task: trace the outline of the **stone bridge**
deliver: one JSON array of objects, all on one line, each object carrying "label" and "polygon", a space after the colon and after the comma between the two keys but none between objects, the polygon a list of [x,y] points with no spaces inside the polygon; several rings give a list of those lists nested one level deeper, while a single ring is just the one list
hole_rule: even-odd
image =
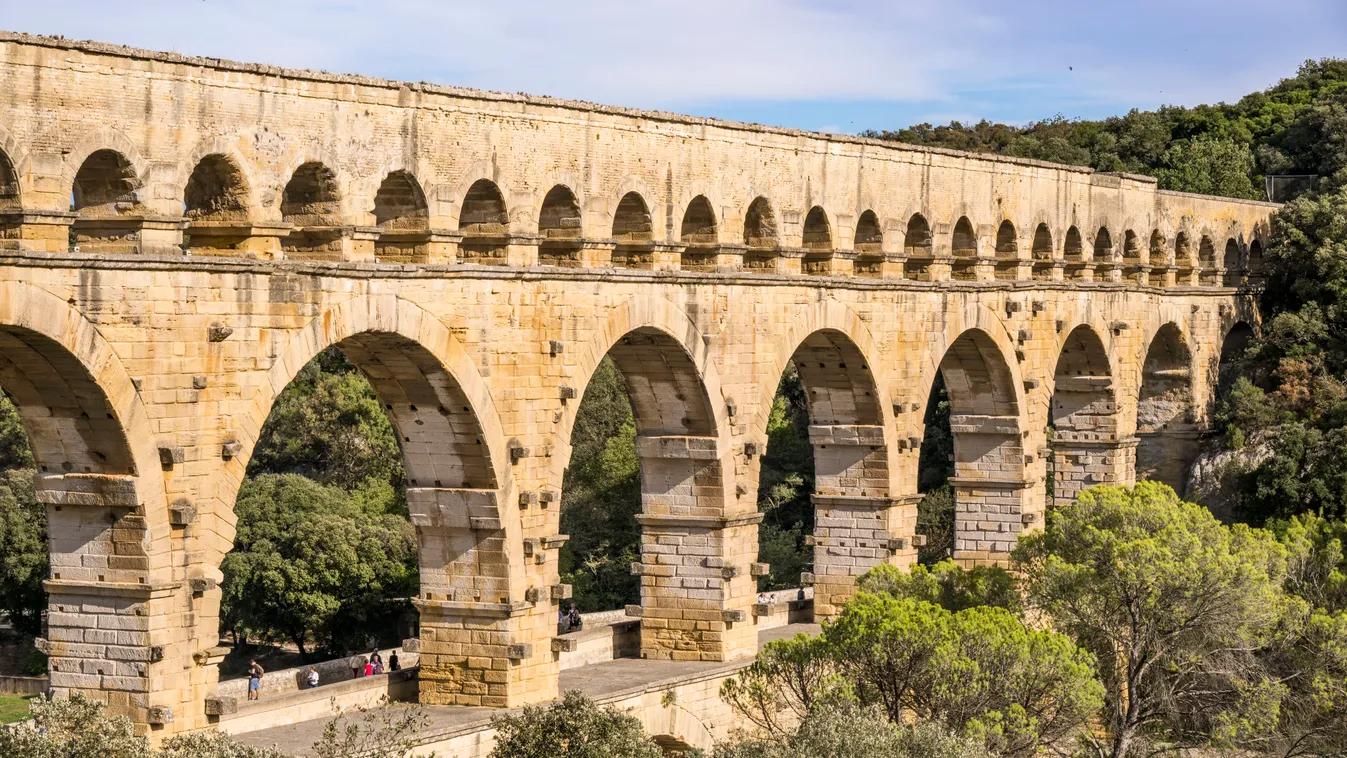
[{"label": "stone bridge", "polygon": [[570,593],[557,574],[559,496],[575,413],[592,372],[606,354],[624,374],[636,416],[643,489],[641,584],[641,654],[652,659],[727,661],[753,653],[758,472],[774,390],[792,360],[808,392],[817,478],[814,576],[819,617],[829,617],[867,567],[915,560],[918,457],[932,382],[944,375],[955,442],[956,558],[966,564],[1002,560],[1020,532],[1040,526],[1050,490],[1059,504],[1085,485],[1153,476],[1178,485],[1206,422],[1224,342],[1245,340],[1257,321],[1254,298],[1272,205],[1160,191],[1147,177],[556,100],[275,68],[3,33],[0,47],[0,385],[17,404],[37,458],[39,498],[49,506],[52,557],[48,648],[55,692],[93,692],[155,736],[209,725],[229,703],[216,697],[220,562],[234,542],[233,500],[272,402],[310,358],[335,345],[369,377],[401,439],[421,562],[422,702],[510,707],[557,696],[556,604]]}]

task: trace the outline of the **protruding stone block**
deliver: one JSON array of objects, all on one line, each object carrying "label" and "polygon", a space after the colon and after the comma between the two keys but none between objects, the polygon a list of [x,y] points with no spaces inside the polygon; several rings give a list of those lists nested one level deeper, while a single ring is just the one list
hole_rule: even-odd
[{"label": "protruding stone block", "polygon": [[639,618],[643,617],[643,609],[641,605],[628,605],[624,608],[626,617]]},{"label": "protruding stone block", "polygon": [[161,465],[165,471],[171,470],[174,466],[185,462],[185,448],[180,446],[158,447],[158,449]]},{"label": "protruding stone block", "polygon": [[189,586],[192,592],[197,593],[202,593],[213,590],[219,585],[215,579],[207,577],[196,577],[188,580]]},{"label": "protruding stone block", "polygon": [[198,514],[197,508],[193,505],[185,503],[170,506],[169,511],[170,524],[177,526],[185,526],[194,522]]},{"label": "protruding stone block", "polygon": [[209,716],[224,716],[236,714],[238,709],[238,702],[236,698],[232,697],[209,697],[205,699],[205,713]]},{"label": "protruding stone block", "polygon": [[404,652],[413,653],[420,653],[422,648],[420,638],[410,638],[402,640],[401,648]]},{"label": "protruding stone block", "polygon": [[747,620],[747,611],[740,609],[732,609],[722,611],[721,616],[723,621],[729,623],[743,622]]},{"label": "protruding stone block", "polygon": [[532,657],[533,652],[533,648],[532,644],[526,643],[520,644],[512,644],[507,647],[507,658],[511,660],[525,660]]},{"label": "protruding stone block", "polygon": [[222,444],[221,453],[222,459],[228,461],[238,456],[242,450],[242,444],[237,441],[229,441]]},{"label": "protruding stone block", "polygon": [[575,652],[578,648],[578,642],[575,638],[560,637],[551,639],[551,650],[555,653],[568,653]]},{"label": "protruding stone block", "polygon": [[770,564],[761,562],[755,562],[750,565],[750,575],[756,577],[767,576],[770,572]]},{"label": "protruding stone block", "polygon": [[208,327],[207,333],[208,341],[214,343],[224,342],[233,332],[232,328],[224,325],[214,324]]},{"label": "protruding stone block", "polygon": [[550,586],[550,590],[552,599],[560,600],[571,599],[573,590],[572,585],[568,584],[558,584]]}]

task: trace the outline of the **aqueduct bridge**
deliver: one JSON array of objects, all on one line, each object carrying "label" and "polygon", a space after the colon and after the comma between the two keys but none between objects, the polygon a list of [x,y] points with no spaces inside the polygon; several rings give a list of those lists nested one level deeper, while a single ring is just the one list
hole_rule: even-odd
[{"label": "aqueduct bridge", "polygon": [[808,392],[817,478],[814,577],[818,614],[828,617],[868,566],[913,561],[918,456],[928,395],[938,372],[947,384],[956,454],[956,558],[969,563],[1002,559],[1020,533],[1041,524],[1049,489],[1060,502],[1085,485],[1151,476],[1178,484],[1207,416],[1222,342],[1257,323],[1252,296],[1272,205],[1166,192],[1146,177],[555,100],[281,69],[5,33],[0,53],[0,384],[17,404],[39,466],[37,486],[51,518],[50,675],[55,692],[90,691],[155,735],[206,726],[227,704],[216,698],[221,561],[234,541],[233,499],[274,398],[312,357],[336,345],[368,376],[401,438],[421,552],[421,700],[433,704],[512,705],[556,697],[555,610],[570,590],[557,581],[559,495],[572,422],[591,373],[607,354],[625,376],[638,424],[643,493],[640,619],[643,656],[724,661],[752,653],[758,469],[773,392],[792,359]]}]

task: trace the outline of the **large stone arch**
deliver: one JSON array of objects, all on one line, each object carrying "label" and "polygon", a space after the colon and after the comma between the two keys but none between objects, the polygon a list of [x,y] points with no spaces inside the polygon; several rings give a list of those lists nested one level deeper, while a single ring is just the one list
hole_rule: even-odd
[{"label": "large stone arch", "polygon": [[1052,378],[1052,395],[1049,418],[1052,432],[1053,505],[1069,505],[1082,490],[1095,485],[1108,483],[1128,484],[1134,479],[1136,438],[1123,438],[1119,432],[1119,371],[1104,329],[1086,322],[1063,330],[1059,336]]},{"label": "large stone arch", "polygon": [[[204,713],[191,707],[192,687],[203,680],[191,657],[194,652],[215,645],[219,634],[208,604],[194,598],[180,571],[196,576],[185,562],[186,543],[194,537],[189,501],[180,501],[171,517],[164,484],[180,461],[170,440],[160,441],[134,382],[113,347],[75,307],[39,287],[13,281],[0,283],[0,385],[17,405],[36,459],[38,501],[47,504],[51,570],[46,644],[52,692],[63,695],[78,691],[111,703],[111,711],[130,718],[142,733],[165,722],[162,714],[176,710],[182,717],[173,728],[195,728],[204,721]],[[195,618],[198,612],[208,618],[174,628],[141,626],[142,616]],[[99,630],[121,629],[115,654]],[[151,688],[155,677],[174,683],[173,687]]]},{"label": "large stone arch", "polygon": [[[970,306],[965,312],[949,314],[940,340],[925,357],[919,382],[910,387],[912,403],[904,407],[922,407],[938,372],[943,376],[950,405],[950,428],[954,442],[954,476],[949,480],[956,504],[954,559],[965,565],[1003,562],[1022,530],[1040,518],[1042,506],[1032,495],[1034,485],[1026,461],[1026,400],[1018,365],[1014,358],[1014,344],[999,317],[983,306]],[[915,432],[922,430],[923,417],[913,412],[907,426]],[[908,478],[915,486],[917,456],[910,456]]]},{"label": "large stone arch", "polygon": [[1186,490],[1187,472],[1197,453],[1201,431],[1196,422],[1194,402],[1194,352],[1180,320],[1165,320],[1149,332],[1142,345],[1145,352],[1140,364],[1136,418],[1137,451],[1136,456],[1136,478],[1160,481],[1172,487],[1182,496]]},{"label": "large stone arch", "polygon": [[[255,397],[242,429],[236,430],[241,450],[225,467],[229,491],[236,491],[273,402],[306,363],[326,348],[336,346],[367,376],[399,436],[408,476],[406,496],[412,522],[417,527],[421,569],[421,591],[415,603],[421,615],[422,641],[421,702],[436,704],[506,704],[512,700],[512,683],[491,681],[482,669],[471,667],[451,650],[474,644],[477,657],[494,659],[494,669],[510,669],[532,656],[519,654],[511,642],[517,618],[532,609],[525,598],[521,526],[517,508],[506,507],[514,492],[506,441],[489,390],[469,354],[441,321],[414,303],[391,294],[374,294],[337,303],[288,337]],[[477,637],[484,629],[497,632],[486,645]],[[232,534],[232,523],[217,530],[223,535]]]},{"label": "large stone arch", "polygon": [[[636,452],[640,462],[641,500],[641,562],[632,568],[641,578],[641,605],[627,610],[641,617],[641,655],[645,658],[723,660],[754,654],[757,640],[746,613],[755,589],[750,564],[756,559],[758,514],[755,501],[734,490],[726,405],[707,344],[691,319],[674,304],[659,298],[633,298],[619,305],[596,332],[587,335],[569,374],[563,397],[580,399],[604,355],[611,357],[625,381],[636,424]],[[566,455],[554,456],[553,481],[561,481],[560,467],[571,458],[570,435],[580,402],[567,402],[557,437]]]},{"label": "large stone arch", "polygon": [[805,310],[775,344],[777,350],[758,383],[757,412],[751,428],[757,456],[747,457],[741,478],[754,482],[758,477],[757,457],[766,453],[766,429],[777,386],[788,362],[794,362],[809,404],[809,437],[814,450],[815,490],[811,495],[815,508],[814,571],[816,618],[832,617],[854,592],[856,577],[872,566],[909,557],[909,543],[898,538],[910,535],[913,498],[896,496],[897,467],[892,459],[891,411],[879,349],[864,322],[848,307],[832,299],[820,301]]},{"label": "large stone arch", "polygon": [[657,704],[651,696],[646,696],[639,711],[644,730],[658,744],[667,751],[683,751],[694,749],[708,755],[713,752],[715,741],[713,733],[704,721],[691,711],[675,703]]}]

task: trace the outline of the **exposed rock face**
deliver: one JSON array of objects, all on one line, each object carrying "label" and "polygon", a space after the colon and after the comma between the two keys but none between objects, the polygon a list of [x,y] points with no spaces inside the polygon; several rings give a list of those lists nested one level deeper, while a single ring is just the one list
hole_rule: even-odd
[{"label": "exposed rock face", "polygon": [[1205,505],[1222,521],[1233,522],[1240,497],[1237,487],[1239,476],[1252,470],[1273,455],[1270,440],[1263,439],[1245,446],[1238,450],[1231,450],[1223,447],[1204,450],[1194,460],[1189,470],[1186,499]]}]

